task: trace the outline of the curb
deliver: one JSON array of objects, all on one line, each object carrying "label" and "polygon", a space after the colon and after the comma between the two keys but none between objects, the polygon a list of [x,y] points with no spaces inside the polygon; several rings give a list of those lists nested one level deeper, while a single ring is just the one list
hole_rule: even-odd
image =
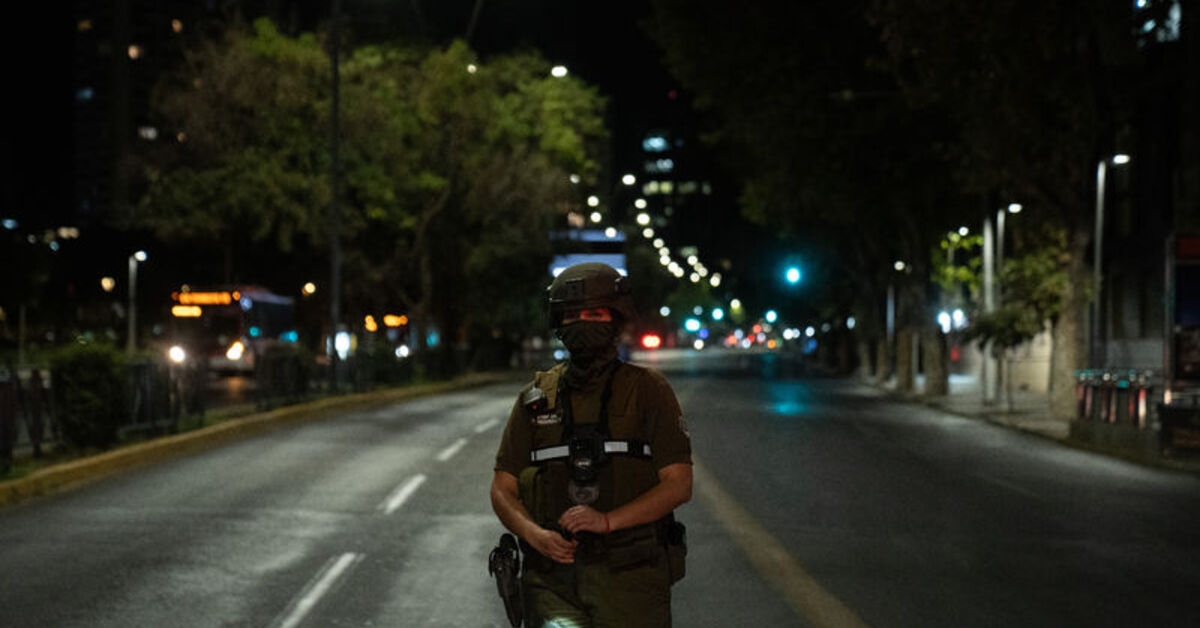
[{"label": "curb", "polygon": [[455,380],[325,398],[236,418],[195,430],[138,443],[41,469],[26,476],[0,482],[0,509],[35,498],[74,489],[88,483],[123,471],[196,453],[227,443],[263,434],[272,430],[327,418],[336,412],[369,409],[415,398],[510,381],[516,378],[515,374],[488,373],[463,376]]}]

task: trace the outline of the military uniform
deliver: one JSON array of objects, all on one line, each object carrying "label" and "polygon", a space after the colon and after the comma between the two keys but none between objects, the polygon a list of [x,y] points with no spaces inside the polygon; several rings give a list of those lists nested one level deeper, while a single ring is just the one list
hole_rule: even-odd
[{"label": "military uniform", "polygon": [[[573,505],[571,473],[567,459],[560,456],[569,433],[599,429],[608,445],[607,461],[596,469],[594,509],[606,513],[635,499],[658,483],[658,470],[672,464],[691,463],[690,441],[677,399],[664,376],[652,370],[614,360],[580,386],[572,388],[564,385],[566,363],[536,374],[534,381],[525,387],[512,409],[496,459],[495,469],[520,478],[520,500],[539,525],[553,529],[562,513]],[[682,575],[681,527],[670,517],[655,523],[603,534],[581,533],[574,564],[558,564],[523,544],[525,563],[522,584],[528,626],[540,626],[558,618],[559,625],[632,626],[670,626],[670,585]],[[544,403],[529,403],[535,388],[544,396]]]}]

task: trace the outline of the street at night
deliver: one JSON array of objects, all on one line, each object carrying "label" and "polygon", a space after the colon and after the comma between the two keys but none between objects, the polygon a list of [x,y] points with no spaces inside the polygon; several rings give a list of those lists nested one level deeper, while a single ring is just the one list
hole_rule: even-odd
[{"label": "street at night", "polygon": [[[1200,549],[1200,477],[1143,467],[987,423],[896,400],[876,387],[848,379],[795,378],[775,354],[691,350],[639,353],[636,361],[663,370],[677,390],[692,437],[696,464],[695,499],[676,513],[688,528],[688,575],[674,587],[674,619],[677,626],[1190,626],[1199,621]],[[486,568],[487,555],[503,530],[491,511],[486,493],[500,432],[521,381],[515,380],[326,418],[121,474],[0,511],[0,576],[5,626],[430,626],[507,626],[502,607]]]}]

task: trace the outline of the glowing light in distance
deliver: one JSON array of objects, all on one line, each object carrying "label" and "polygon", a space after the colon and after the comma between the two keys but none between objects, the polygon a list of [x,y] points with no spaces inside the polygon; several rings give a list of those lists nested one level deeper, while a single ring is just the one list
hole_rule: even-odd
[{"label": "glowing light in distance", "polygon": [[648,333],[641,337],[641,346],[646,349],[656,349],[660,347],[662,343],[661,337],[656,334]]},{"label": "glowing light in distance", "polygon": [[639,225],[644,226],[648,225],[650,222],[650,216],[646,213],[642,212],[637,215],[636,221]]},{"label": "glowing light in distance", "polygon": [[180,364],[184,362],[186,358],[186,352],[181,346],[175,345],[168,350],[168,357],[173,363]]},{"label": "glowing light in distance", "polygon": [[587,205],[590,207],[595,207],[599,206],[600,202],[599,198],[594,195],[590,195],[587,200]]},{"label": "glowing light in distance", "polygon": [[627,186],[631,186],[636,183],[636,179],[635,175],[626,173],[628,174],[623,175],[621,180],[623,184]]},{"label": "glowing light in distance", "polygon": [[234,342],[227,350],[225,354],[226,358],[232,361],[238,361],[242,359],[245,351],[245,346],[240,340]]},{"label": "glowing light in distance", "polygon": [[551,70],[551,75],[556,78],[563,78],[568,74],[568,70],[565,66],[561,65],[555,65]]}]

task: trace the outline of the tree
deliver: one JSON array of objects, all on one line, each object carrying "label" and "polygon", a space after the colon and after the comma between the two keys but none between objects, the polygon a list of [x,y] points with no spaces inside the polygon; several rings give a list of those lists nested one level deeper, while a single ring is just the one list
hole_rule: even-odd
[{"label": "tree", "polygon": [[[931,270],[926,261],[938,238],[974,208],[952,183],[952,171],[942,148],[952,131],[936,109],[913,110],[881,60],[885,52],[864,14],[865,2],[801,3],[767,0],[744,3],[731,12],[726,2],[654,0],[654,21],[647,26],[663,48],[668,68],[690,90],[714,129],[709,138],[726,154],[744,183],[740,201],[743,213],[754,222],[775,227],[789,238],[810,232],[836,253],[829,257],[840,290],[829,294],[839,308],[857,313],[864,333],[879,339],[884,352],[883,304],[890,287],[898,292],[900,339],[920,333],[927,349],[939,346],[931,299]],[[927,351],[927,393],[944,394],[946,383],[943,351]],[[907,360],[898,360],[900,389],[911,389],[914,379]],[[904,260],[911,272],[898,276],[892,269],[895,261]]]},{"label": "tree", "polygon": [[883,34],[896,79],[915,107],[944,111],[955,130],[955,140],[947,145],[965,190],[991,198],[999,193],[1021,201],[1044,230],[1063,234],[1061,255],[1053,255],[1067,279],[1060,284],[1058,315],[1052,319],[1054,340],[1051,373],[1051,403],[1054,414],[1065,419],[1075,414],[1072,372],[1083,364],[1083,314],[1088,298],[1086,253],[1090,243],[1096,162],[1111,155],[1127,114],[1128,81],[1135,57],[1126,14],[1114,3],[1046,3],[1033,0],[1009,0],[987,3],[961,3],[950,0],[873,0],[870,15]]},{"label": "tree", "polygon": [[[569,174],[594,177],[596,147],[605,134],[601,113],[604,104],[595,90],[575,78],[551,78],[549,63],[534,53],[509,54],[482,61],[464,44],[458,41],[441,50],[394,45],[361,47],[344,56],[341,66],[343,196],[339,231],[344,245],[345,310],[350,316],[408,309],[412,339],[419,349],[432,331],[456,344],[478,329],[516,333],[528,328],[550,257],[547,230],[570,194]],[[151,229],[161,238],[223,247],[229,278],[251,250],[266,250],[255,272],[281,265],[265,263],[299,246],[319,252],[327,245],[328,208],[330,200],[329,61],[316,35],[283,36],[268,20],[258,20],[251,34],[239,28],[187,55],[187,64],[160,93],[157,109],[169,128],[180,130],[179,140],[147,159],[147,188],[129,223]]]}]

